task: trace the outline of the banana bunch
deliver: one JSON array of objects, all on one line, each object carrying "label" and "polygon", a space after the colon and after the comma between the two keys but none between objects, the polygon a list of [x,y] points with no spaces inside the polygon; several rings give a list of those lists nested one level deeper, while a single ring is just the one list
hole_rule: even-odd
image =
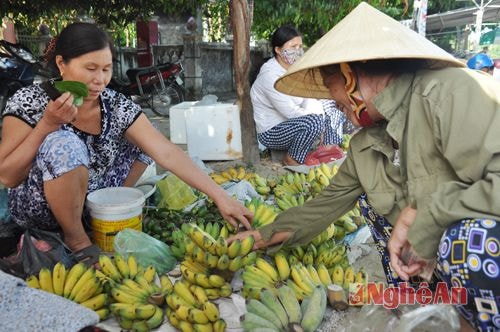
[{"label": "banana bunch", "polygon": [[156,271],[152,265],[145,268],[138,264],[136,257],[133,255],[128,255],[127,259],[122,254],[115,253],[113,257],[103,254],[99,255],[99,264],[102,270],[98,272],[98,276],[104,281],[108,281],[112,283],[118,283],[125,279],[134,279],[140,276],[144,276],[150,283],[155,279]]},{"label": "banana bunch", "polygon": [[210,174],[211,178],[219,185],[229,181],[238,182],[242,180],[249,180],[254,177],[255,173],[247,172],[244,167],[240,166],[236,169],[235,167],[231,167],[226,170],[219,173],[214,172]]},{"label": "banana bunch", "polygon": [[[182,260],[186,253],[186,247],[193,247],[193,240],[188,236],[187,236],[189,232],[191,232],[189,225],[185,227],[186,223],[181,226],[181,229],[176,229],[172,232],[172,236],[173,242],[170,246],[171,251],[178,260]],[[227,238],[234,233],[234,228],[230,224],[216,221],[212,222],[204,222],[200,221],[195,225],[199,228],[210,235],[213,239],[217,239],[220,237]]]},{"label": "banana bunch", "polygon": [[261,292],[259,299],[251,299],[247,301],[246,306],[247,311],[245,315],[239,318],[244,331],[256,331],[260,330],[273,331],[306,331],[311,332],[316,330],[323,318],[326,308],[326,291],[321,287],[316,287],[310,297],[308,297],[300,304],[291,288],[286,285],[283,285],[274,292],[266,289]]},{"label": "banana bunch", "polygon": [[173,286],[173,291],[166,296],[167,307],[166,312],[167,317],[171,325],[182,331],[224,331],[226,326],[225,320],[221,319],[218,307],[215,303],[209,301],[209,295],[203,287],[196,285],[190,284],[184,280],[177,280]]},{"label": "banana bunch", "polygon": [[342,239],[347,234],[354,232],[361,226],[364,224],[364,220],[360,213],[359,207],[355,207],[355,208],[345,214],[334,222],[336,230],[335,239]]},{"label": "banana bunch", "polygon": [[276,185],[272,181],[268,181],[267,179],[255,173],[253,178],[250,181],[250,182],[257,192],[261,195],[266,196],[270,194],[272,190],[272,185]]},{"label": "banana bunch", "polygon": [[185,281],[186,281],[191,285],[201,287],[207,295],[208,299],[213,300],[222,297],[229,297],[232,293],[232,287],[222,276],[211,272],[211,269],[206,266],[187,257],[185,260],[180,263],[180,267],[181,273]]},{"label": "banana bunch", "polygon": [[[119,284],[115,284],[111,290],[112,297],[116,301],[109,305],[110,310],[115,316],[121,328],[126,330],[143,331],[149,331],[156,328],[161,325],[164,319],[164,313],[161,305],[165,299],[165,291],[168,295],[173,286],[168,276],[164,276],[161,289],[156,284],[147,282],[143,277],[135,281],[131,279],[125,279]],[[166,277],[168,280],[168,284],[165,283]]]},{"label": "banana bunch", "polygon": [[316,246],[312,242],[305,246],[299,246],[288,249],[288,256],[287,258],[290,265],[299,262],[306,264],[312,264],[316,266],[322,263],[329,268],[336,264],[347,261],[346,251],[346,247],[343,243],[336,244],[332,241],[326,241]]},{"label": "banana bunch", "polygon": [[231,272],[235,272],[240,269],[243,265],[252,264],[256,257],[256,252],[251,252],[255,241],[252,236],[246,238],[242,240],[237,239],[228,245],[225,237],[221,236],[216,240],[209,234],[193,223],[187,223],[183,225],[183,230],[192,241],[185,247],[186,251],[186,257],[190,257],[195,261],[212,269],[227,270]]},{"label": "banana bunch", "polygon": [[259,199],[254,198],[244,204],[254,215],[252,222],[252,228],[257,229],[270,223],[275,222],[274,221],[278,214],[275,210],[273,206],[268,205]]},{"label": "banana bunch", "polygon": [[302,194],[305,196],[309,196],[310,192],[310,186],[307,179],[305,173],[288,173],[284,175],[279,178],[279,183],[275,186],[273,190],[276,197],[280,198],[284,196],[288,196],[293,195]]},{"label": "banana bunch", "polygon": [[285,195],[281,197],[276,197],[275,200],[276,203],[281,210],[284,211],[290,208],[300,206],[304,204],[308,200],[312,199],[312,196],[306,196],[303,194],[299,193],[299,194],[294,195],[288,194],[290,195]]},{"label": "banana bunch", "polygon": [[64,297],[82,305],[96,312],[102,321],[107,318],[109,311],[106,306],[110,297],[104,291],[102,282],[96,275],[96,270],[92,267],[88,268],[84,263],[77,263],[68,270],[62,262],[58,262],[51,270],[47,268],[42,268],[39,272],[38,276],[34,275],[29,276],[26,281],[29,287],[43,290]]},{"label": "banana bunch", "polygon": [[[263,257],[257,257],[254,264],[246,266],[243,271],[241,277],[243,281],[242,296],[248,299],[250,298],[259,299],[261,292],[261,290],[266,289],[274,293],[276,290],[284,280],[288,279],[289,273],[284,270],[280,270],[280,268],[284,268],[285,266],[280,259],[275,259],[280,255],[277,253],[273,262]],[[286,256],[285,261],[286,263]]]}]

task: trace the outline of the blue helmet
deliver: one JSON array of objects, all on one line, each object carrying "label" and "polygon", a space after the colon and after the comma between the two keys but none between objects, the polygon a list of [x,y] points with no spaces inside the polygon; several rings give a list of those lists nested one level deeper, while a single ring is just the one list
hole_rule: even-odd
[{"label": "blue helmet", "polygon": [[494,64],[493,60],[486,54],[482,53],[478,53],[472,57],[467,61],[467,65],[470,69],[479,70],[480,70],[486,67],[487,68],[491,68],[495,65]]}]

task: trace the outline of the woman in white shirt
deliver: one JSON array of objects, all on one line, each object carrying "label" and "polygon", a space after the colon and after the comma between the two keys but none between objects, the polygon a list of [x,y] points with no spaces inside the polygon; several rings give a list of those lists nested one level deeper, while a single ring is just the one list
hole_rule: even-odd
[{"label": "woman in white shirt", "polygon": [[[298,58],[302,57],[303,51],[302,38],[297,30],[291,26],[285,25],[278,28],[271,37],[271,44],[274,56],[263,65],[251,89],[251,96],[258,139],[261,144],[270,149],[288,151],[283,161],[284,165],[298,165],[303,164],[309,151],[316,140],[321,139],[321,143],[325,145],[341,144],[342,137],[331,123],[340,123],[331,119],[329,114],[325,114],[321,101],[316,99],[293,97],[279,92],[274,88],[274,84]],[[338,112],[339,118],[342,113]]]}]

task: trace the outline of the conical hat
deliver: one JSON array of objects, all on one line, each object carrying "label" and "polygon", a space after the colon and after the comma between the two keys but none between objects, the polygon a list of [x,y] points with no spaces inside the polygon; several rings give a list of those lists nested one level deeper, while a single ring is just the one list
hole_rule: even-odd
[{"label": "conical hat", "polygon": [[295,63],[286,72],[274,85],[278,91],[295,96],[317,98],[331,98],[330,93],[324,85],[318,67],[346,62],[380,59],[402,58],[421,59],[429,59],[429,67],[444,67],[449,66],[464,67],[464,64],[442,49],[424,37],[366,3],[362,2],[327,33],[321,38]]}]

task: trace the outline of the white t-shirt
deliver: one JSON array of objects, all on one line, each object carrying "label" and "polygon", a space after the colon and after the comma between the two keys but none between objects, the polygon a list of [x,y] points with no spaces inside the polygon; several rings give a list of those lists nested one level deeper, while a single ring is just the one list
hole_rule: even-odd
[{"label": "white t-shirt", "polygon": [[323,106],[319,100],[307,98],[295,97],[278,92],[274,87],[274,84],[286,71],[274,57],[263,64],[257,77],[252,86],[250,94],[253,107],[254,117],[257,133],[262,133],[283,122],[289,119],[311,114],[323,114]]}]

